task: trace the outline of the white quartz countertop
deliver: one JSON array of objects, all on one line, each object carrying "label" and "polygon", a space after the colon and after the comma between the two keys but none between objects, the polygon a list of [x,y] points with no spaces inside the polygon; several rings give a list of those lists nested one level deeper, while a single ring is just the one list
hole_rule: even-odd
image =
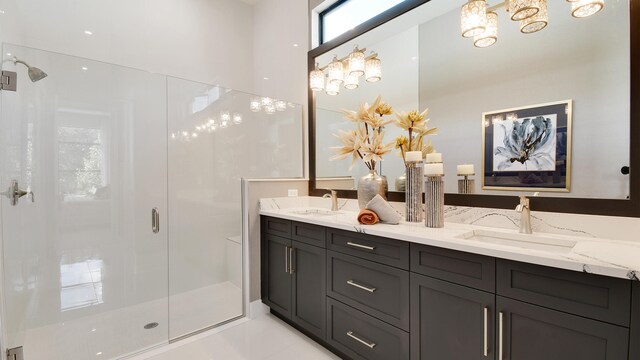
[{"label": "white quartz countertop", "polygon": [[[274,199],[260,199],[260,214],[269,216],[394,239],[494,257],[546,266],[638,281],[640,274],[640,243],[618,240],[566,235],[538,233],[523,236],[514,230],[446,222],[444,228],[436,229],[424,227],[424,223],[408,223],[403,221],[398,225],[392,225],[379,223],[375,225],[362,225],[357,222],[357,208],[342,203],[341,210],[334,214],[327,214],[328,206],[317,206],[322,202],[316,198],[303,197],[292,200],[286,198]],[[575,246],[559,251],[550,251],[474,240],[464,239],[463,235],[475,230],[521,237],[528,237],[536,241],[548,239],[555,241],[575,242]],[[308,209],[321,209],[326,212],[322,214],[298,214],[294,212]]]}]

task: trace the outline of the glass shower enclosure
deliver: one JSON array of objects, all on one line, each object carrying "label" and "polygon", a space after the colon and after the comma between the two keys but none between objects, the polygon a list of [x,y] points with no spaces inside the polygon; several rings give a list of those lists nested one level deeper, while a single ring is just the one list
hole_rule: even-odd
[{"label": "glass shower enclosure", "polygon": [[243,250],[240,179],[244,177],[302,177],[302,150],[302,109],[292,103],[283,111],[272,114],[249,112],[250,94],[110,64],[45,51],[5,44],[2,51],[44,71],[48,76],[32,83],[25,65],[11,61],[4,62],[1,69],[17,73],[17,91],[0,91],[0,220],[2,247],[3,348],[21,348],[27,360],[119,358],[196,333],[244,315]]}]

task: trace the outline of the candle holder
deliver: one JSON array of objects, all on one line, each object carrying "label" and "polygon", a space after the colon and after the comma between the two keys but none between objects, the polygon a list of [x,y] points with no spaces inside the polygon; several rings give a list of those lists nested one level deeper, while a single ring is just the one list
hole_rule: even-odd
[{"label": "candle holder", "polygon": [[458,179],[458,193],[461,194],[471,194],[475,193],[475,181],[472,177],[471,180],[469,177],[474,175],[476,174],[463,174],[465,175],[458,174],[459,176],[463,176],[463,179]]},{"label": "candle holder", "polygon": [[405,199],[405,220],[408,222],[421,222],[423,219],[422,198],[423,190],[423,179],[424,169],[422,161],[410,161],[406,163]]},{"label": "candle holder", "polygon": [[444,175],[428,175],[425,184],[425,226],[432,228],[444,228],[444,183],[443,179]]}]

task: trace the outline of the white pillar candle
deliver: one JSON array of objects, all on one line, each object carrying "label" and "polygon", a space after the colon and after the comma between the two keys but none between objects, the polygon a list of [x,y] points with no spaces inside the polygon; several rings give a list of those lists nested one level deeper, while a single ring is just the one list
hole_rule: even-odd
[{"label": "white pillar candle", "polygon": [[424,165],[424,174],[425,176],[444,175],[444,171],[443,164],[441,163],[429,163]]},{"label": "white pillar candle", "polygon": [[462,176],[467,175],[473,175],[475,174],[474,169],[474,165],[472,164],[465,164],[463,165],[458,165],[457,168],[457,174]]},{"label": "white pillar candle", "polygon": [[426,162],[429,163],[442,163],[442,154],[440,153],[432,153],[426,155]]},{"label": "white pillar candle", "polygon": [[408,162],[417,162],[422,161],[422,152],[420,151],[410,151],[405,154],[405,161]]}]

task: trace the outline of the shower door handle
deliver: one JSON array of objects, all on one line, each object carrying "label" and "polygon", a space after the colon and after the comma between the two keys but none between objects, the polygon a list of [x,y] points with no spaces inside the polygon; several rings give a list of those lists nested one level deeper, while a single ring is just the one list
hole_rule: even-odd
[{"label": "shower door handle", "polygon": [[152,229],[153,233],[159,233],[160,229],[160,224],[159,213],[158,208],[153,208],[152,211]]}]

